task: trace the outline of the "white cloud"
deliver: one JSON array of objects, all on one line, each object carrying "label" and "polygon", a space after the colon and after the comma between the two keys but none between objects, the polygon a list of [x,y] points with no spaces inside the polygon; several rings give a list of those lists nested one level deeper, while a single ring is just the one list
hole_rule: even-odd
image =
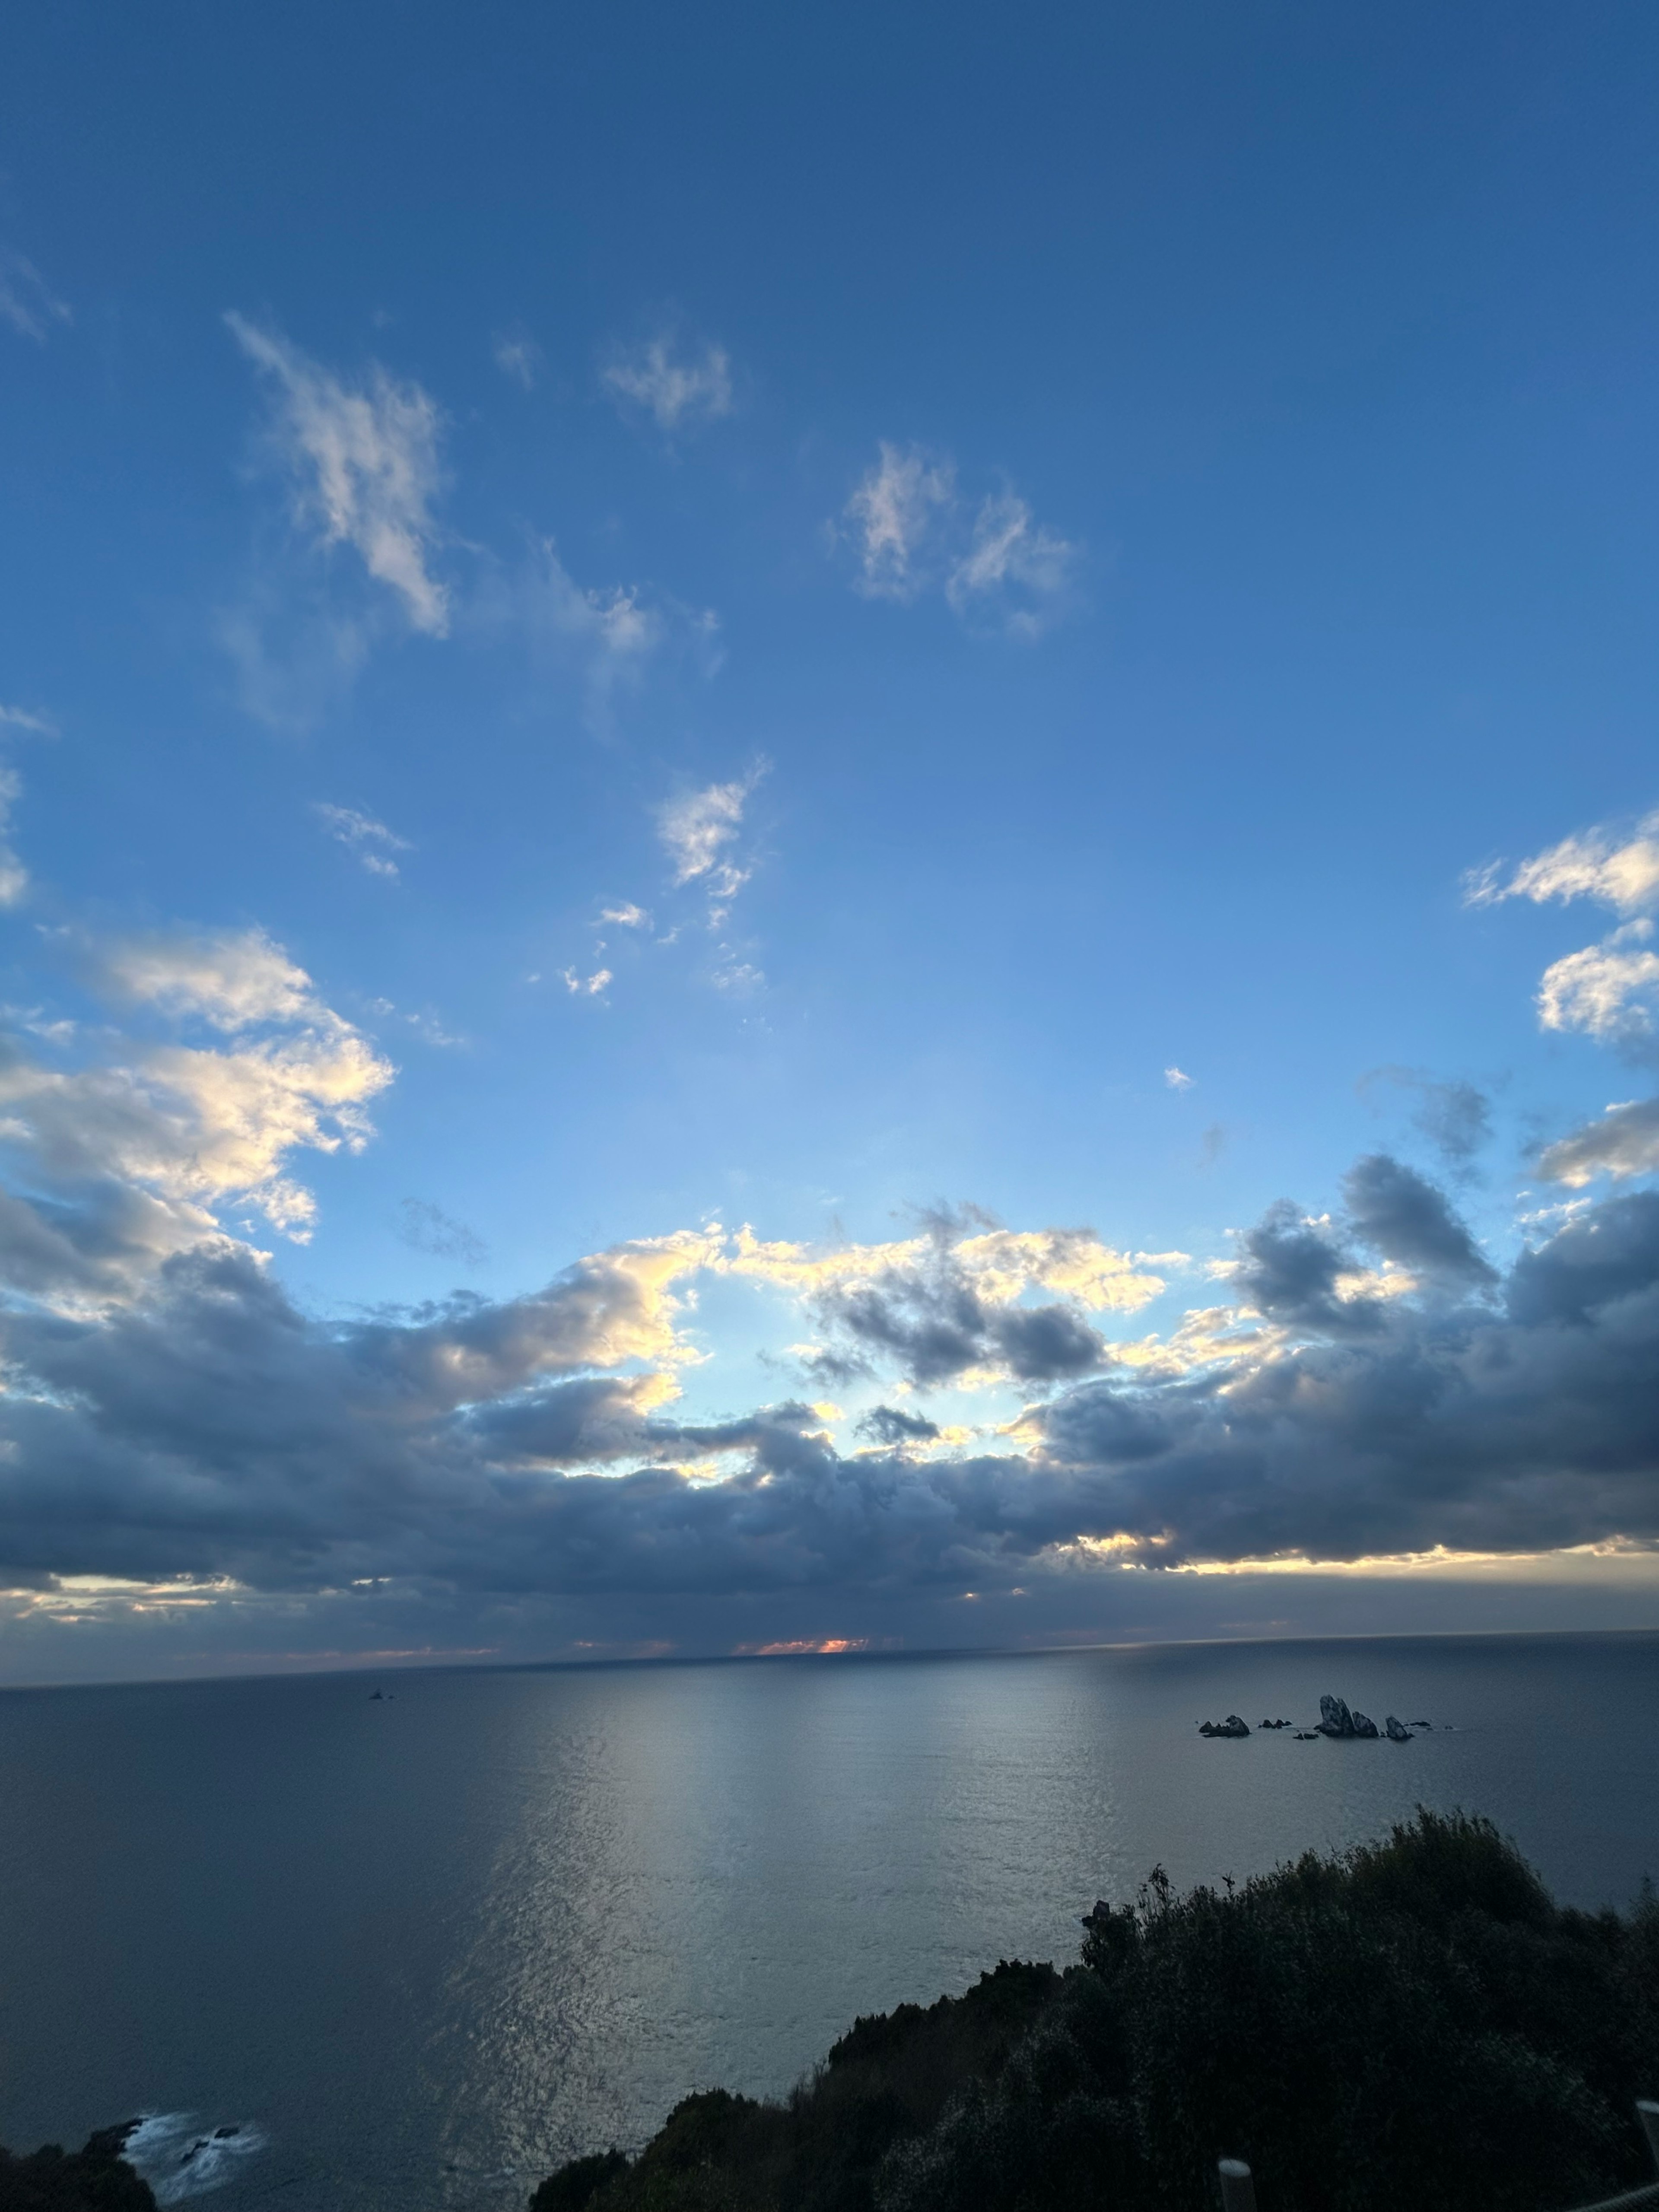
[{"label": "white cloud", "polygon": [[619,354],[601,372],[604,383],[616,397],[647,410],[665,434],[717,419],[732,413],[733,394],[729,357],[722,349],[711,343],[705,347],[700,359],[674,360],[667,340],[660,337],[632,351]]},{"label": "white cloud", "polygon": [[1659,1170],[1659,1098],[1610,1104],[1600,1121],[1589,1124],[1547,1148],[1539,1160],[1539,1171],[1544,1177],[1574,1189],[1583,1188],[1601,1172],[1619,1179]]},{"label": "white cloud", "polygon": [[574,996],[601,997],[614,979],[612,971],[602,967],[584,979],[571,967],[560,971],[567,989]]},{"label": "white cloud", "polygon": [[1489,905],[1522,897],[1536,903],[1591,897],[1627,915],[1659,905],[1659,812],[1642,820],[1635,835],[1620,841],[1608,830],[1598,829],[1570,836],[1547,851],[1517,865],[1507,882],[1501,881],[1504,866],[1500,861],[1470,872],[1464,881],[1467,904]]},{"label": "white cloud", "polygon": [[658,811],[659,835],[673,863],[676,886],[703,879],[717,897],[730,898],[747,879],[749,871],[738,869],[724,854],[740,829],[745,804],[765,770],[762,764],[745,777],[683,794],[665,803]]},{"label": "white cloud", "polygon": [[863,477],[844,509],[859,555],[854,588],[865,596],[905,603],[937,586],[963,623],[1030,641],[1040,636],[1066,610],[1079,547],[1036,523],[1028,502],[1009,489],[986,497],[971,515],[957,494],[955,464],[915,446],[904,448],[883,441],[876,464]]},{"label": "white cloud", "polygon": [[352,389],[283,338],[230,312],[225,319],[247,356],[274,380],[280,396],[274,428],[278,450],[295,483],[300,518],[319,527],[323,544],[350,544],[371,574],[398,595],[414,629],[434,636],[446,635],[449,623],[448,597],[427,565],[438,534],[429,508],[441,482],[437,453],[441,414],[431,397],[415,383],[398,384],[375,365],[365,388]]},{"label": "white cloud", "polygon": [[597,926],[612,926],[634,929],[648,929],[652,925],[652,917],[649,912],[635,903],[627,902],[621,905],[602,908]]},{"label": "white cloud", "polygon": [[208,935],[158,934],[118,941],[100,950],[95,963],[100,979],[119,999],[155,1006],[173,1018],[197,1017],[232,1035],[261,1023],[305,1022],[325,1025],[338,1020],[313,996],[310,976],[263,932],[253,929]]},{"label": "white cloud", "polygon": [[69,306],[52,294],[36,269],[25,257],[10,248],[0,247],[0,319],[18,333],[44,344],[53,325],[67,325],[74,319]]},{"label": "white cloud", "polygon": [[914,598],[927,580],[918,562],[939,516],[955,504],[953,464],[931,461],[919,447],[901,448],[884,441],[879,443],[878,461],[860,481],[844,510],[858,533],[860,568],[854,587],[866,596],[905,601]]},{"label": "white cloud", "polygon": [[1177,1091],[1182,1091],[1193,1087],[1194,1079],[1182,1071],[1179,1066],[1170,1066],[1164,1071],[1164,1081],[1169,1087]]},{"label": "white cloud", "polygon": [[505,333],[497,335],[493,346],[493,358],[498,368],[527,392],[533,388],[542,363],[542,351],[536,343],[522,333]]},{"label": "white cloud", "polygon": [[390,854],[411,850],[410,843],[391,830],[386,824],[358,810],[316,801],[313,810],[323,823],[328,833],[351,851],[368,872],[384,878],[397,878],[400,871]]},{"label": "white cloud", "polygon": [[309,976],[260,931],[198,938],[179,935],[131,940],[104,948],[96,965],[102,984],[116,997],[178,1019],[198,1018],[235,1042],[226,1048],[118,1040],[112,1061],[68,1071],[50,1070],[14,1051],[0,1065],[0,1103],[6,1139],[28,1150],[47,1177],[72,1183],[116,1182],[182,1213],[179,1241],[193,1242],[215,1225],[211,1210],[233,1202],[252,1206],[299,1242],[308,1237],[317,1209],[310,1194],[283,1172],[292,1150],[360,1150],[372,1133],[365,1109],[395,1073],[355,1029],[315,996]]},{"label": "white cloud", "polygon": [[945,588],[952,609],[964,618],[987,612],[1012,635],[1034,639],[1060,611],[1079,548],[1035,523],[1028,502],[1010,493],[986,498],[975,520],[971,546],[951,568]]},{"label": "white cloud", "polygon": [[1643,919],[1626,925],[1598,945],[1584,948],[1551,964],[1541,980],[1538,998],[1540,1026],[1559,1031],[1579,1030],[1603,1043],[1631,1047],[1651,1039],[1655,1028],[1647,1000],[1659,988],[1659,954],[1633,948],[1652,934],[1652,923]]}]

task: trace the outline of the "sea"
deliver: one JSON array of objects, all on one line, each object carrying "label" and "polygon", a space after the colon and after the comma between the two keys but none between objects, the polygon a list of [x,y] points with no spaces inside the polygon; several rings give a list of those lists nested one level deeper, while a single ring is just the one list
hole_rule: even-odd
[{"label": "sea", "polygon": [[[962,1990],[1001,1958],[1073,1959],[1094,1899],[1127,1900],[1157,1864],[1179,1886],[1248,1876],[1295,1855],[1377,1837],[1419,1804],[1486,1813],[1513,1837],[1564,1902],[1626,1906],[1659,1861],[1659,1635],[1188,1644],[1005,1656],[837,1656],[585,1668],[446,1669],[0,1692],[0,2140],[17,2150],[141,2118],[131,2150],[162,2201],[337,2212],[495,2212],[570,2155],[642,2141],[691,2089],[785,2092],[860,2014]],[[1431,1723],[1408,1741],[1301,1740],[1261,1720],[1310,1724],[1327,1691],[1376,1717]],[[1254,1724],[1248,1740],[1203,1739],[1196,1724],[1237,1711]]]}]

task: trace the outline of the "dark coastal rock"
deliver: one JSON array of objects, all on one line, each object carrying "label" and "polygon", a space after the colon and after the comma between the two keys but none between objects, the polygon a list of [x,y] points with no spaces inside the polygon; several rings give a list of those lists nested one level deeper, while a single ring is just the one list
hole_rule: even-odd
[{"label": "dark coastal rock", "polygon": [[1247,1738],[1251,1732],[1249,1723],[1237,1714],[1230,1714],[1224,1722],[1218,1723],[1207,1722],[1200,1724],[1200,1733],[1207,1737]]},{"label": "dark coastal rock", "polygon": [[1384,1729],[1386,1735],[1390,1741],[1398,1742],[1413,1741],[1410,1729],[1391,1714],[1385,1718]]},{"label": "dark coastal rock", "polygon": [[1352,1731],[1356,1737],[1372,1739],[1378,1739],[1380,1733],[1377,1724],[1368,1717],[1356,1711],[1352,1714]]},{"label": "dark coastal rock", "polygon": [[1297,1731],[1293,1740],[1297,1741],[1311,1741],[1319,1740],[1319,1729]]},{"label": "dark coastal rock", "polygon": [[1331,1737],[1352,1737],[1355,1733],[1354,1720],[1346,1700],[1329,1694],[1321,1694],[1320,1704],[1322,1718],[1318,1725],[1318,1732]]},{"label": "dark coastal rock", "polygon": [[1258,1725],[1261,1730],[1279,1730],[1291,1727],[1291,1723],[1285,1719],[1265,1719]]}]

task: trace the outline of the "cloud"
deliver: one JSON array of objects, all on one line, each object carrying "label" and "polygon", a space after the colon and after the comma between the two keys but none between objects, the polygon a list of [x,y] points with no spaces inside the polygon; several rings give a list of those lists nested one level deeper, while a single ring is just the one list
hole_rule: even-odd
[{"label": "cloud", "polygon": [[438,533],[430,510],[441,481],[438,454],[441,415],[435,403],[417,384],[395,382],[376,364],[362,386],[346,385],[274,331],[264,330],[233,312],[225,319],[247,357],[271,380],[277,398],[271,433],[279,460],[294,482],[296,518],[318,530],[322,545],[350,544],[370,574],[397,595],[413,629],[433,636],[445,636],[450,625],[449,596],[428,570]]},{"label": "cloud", "polygon": [[1603,1172],[1616,1179],[1659,1171],[1659,1098],[1609,1104],[1601,1121],[1591,1122],[1545,1148],[1538,1162],[1540,1176],[1571,1188],[1583,1188]]},{"label": "cloud", "polygon": [[94,979],[112,1000],[234,1040],[228,1047],[106,1035],[106,1056],[65,1070],[41,1063],[15,1037],[0,1044],[0,1137],[34,1180],[33,1204],[62,1229],[85,1206],[95,1218],[143,1222],[146,1249],[158,1253],[216,1231],[219,1208],[252,1207],[297,1242],[309,1237],[317,1212],[311,1194],[284,1172],[294,1150],[360,1151],[372,1133],[366,1106],[392,1079],[393,1070],[356,1030],[316,997],[307,975],[258,931],[212,936],[153,936],[108,944],[91,955]]},{"label": "cloud", "polygon": [[1410,1068],[1387,1066],[1364,1078],[1359,1086],[1362,1092],[1376,1082],[1385,1080],[1417,1093],[1420,1102],[1412,1118],[1414,1126],[1452,1168],[1465,1169],[1492,1137],[1491,1101],[1478,1086],[1464,1079],[1440,1080]]},{"label": "cloud", "polygon": [[14,770],[0,766],[0,908],[17,906],[26,895],[29,882],[27,872],[11,844],[9,831],[11,813],[21,793],[21,781]]},{"label": "cloud", "polygon": [[1644,1054],[1654,1038],[1654,1021],[1649,1001],[1659,987],[1659,955],[1641,947],[1652,934],[1652,921],[1643,919],[1626,924],[1598,945],[1583,949],[1553,963],[1542,977],[1537,1000],[1540,1026],[1559,1031],[1578,1031],[1631,1053]]},{"label": "cloud", "polygon": [[1474,1286],[1491,1285],[1498,1280],[1494,1269],[1475,1245],[1466,1226],[1454,1213],[1443,1193],[1421,1176],[1384,1153],[1362,1158],[1343,1179],[1344,1197],[1354,1235],[1389,1261],[1432,1279]]},{"label": "cloud", "polygon": [[526,392],[534,388],[544,359],[540,347],[523,332],[497,334],[493,344],[492,357],[498,368]]},{"label": "cloud", "polygon": [[878,1404],[860,1418],[857,1425],[858,1432],[882,1446],[893,1447],[933,1443],[942,1433],[938,1425],[922,1416],[911,1414],[884,1404]]},{"label": "cloud", "polygon": [[1482,907],[1519,897],[1538,903],[1589,897],[1628,915],[1659,906],[1659,813],[1644,818],[1634,834],[1622,839],[1605,827],[1571,836],[1547,851],[1517,865],[1504,882],[1503,863],[1495,861],[1465,878],[1465,902]]},{"label": "cloud", "polygon": [[568,967],[559,972],[568,992],[578,996],[601,997],[614,978],[612,970],[602,967],[584,979],[574,969]]},{"label": "cloud", "polygon": [[988,619],[1013,636],[1035,640],[1063,612],[1079,548],[1035,523],[1028,503],[1011,493],[986,498],[975,516],[969,548],[951,566],[945,580],[945,595],[954,611],[965,620]]},{"label": "cloud", "polygon": [[[211,1226],[181,1245],[178,1213],[131,1187],[0,1205],[0,1250],[15,1293],[0,1316],[11,1388],[0,1399],[0,1555],[15,1589],[96,1575],[195,1589],[205,1605],[269,1591],[309,1605],[360,1582],[397,1586],[408,1606],[507,1605],[533,1596],[641,1602],[696,1596],[736,1608],[769,1593],[798,1609],[813,1591],[897,1622],[940,1596],[1205,1565],[1659,1546],[1659,1445],[1651,1379],[1659,1347],[1659,1194],[1630,1193],[1581,1211],[1497,1274],[1435,1187],[1386,1154],[1356,1162],[1334,1220],[1276,1206],[1243,1238],[1237,1289],[1273,1317],[1254,1324],[1240,1304],[1189,1312],[1162,1353],[1103,1341],[1087,1316],[1136,1311],[1159,1288],[1148,1264],[1081,1231],[1008,1231],[966,1210],[885,1245],[812,1248],[707,1230],[633,1241],[589,1255],[523,1297],[469,1297],[326,1322],[298,1308],[254,1252]],[[880,1401],[859,1419],[860,1450],[842,1455],[826,1425],[835,1409],[788,1400],[709,1419],[684,1414],[681,1377],[699,1355],[685,1331],[699,1279],[744,1279],[811,1313],[876,1372],[961,1383],[974,1360],[1042,1387],[988,1451],[921,1413]],[[1414,1272],[1396,1295],[1345,1291],[1363,1249]],[[444,1239],[459,1226],[419,1201],[405,1212],[417,1237]],[[75,1300],[64,1285],[115,1276],[124,1296]]]},{"label": "cloud", "polygon": [[1194,1079],[1182,1071],[1178,1066],[1170,1066],[1164,1070],[1164,1079],[1169,1087],[1178,1091],[1184,1091],[1194,1086]]},{"label": "cloud", "polygon": [[58,734],[58,725],[49,718],[38,713],[19,708],[0,704],[0,726],[15,728],[32,734],[55,738]]},{"label": "cloud", "polygon": [[[920,1384],[983,1385],[998,1381],[1047,1382],[1100,1366],[1106,1356],[1104,1340],[1085,1317],[1092,1312],[1133,1312],[1161,1293],[1165,1281],[1140,1261],[1103,1244],[1087,1230],[1016,1232],[997,1227],[974,1209],[929,1214],[921,1235],[878,1245],[848,1244],[819,1250],[791,1243],[761,1243],[746,1229],[739,1232],[725,1270],[790,1290],[801,1297],[826,1340],[808,1356],[812,1370],[828,1378],[893,1370]],[[1026,1304],[1027,1294],[1042,1291],[1059,1294],[1048,1304]]]},{"label": "cloud", "polygon": [[648,911],[631,902],[602,908],[597,926],[608,926],[634,929],[649,929],[652,926],[652,916]]},{"label": "cloud", "polygon": [[313,809],[329,834],[351,851],[368,872],[383,878],[398,878],[400,871],[391,854],[412,850],[410,842],[396,835],[385,823],[356,809],[315,801]]},{"label": "cloud", "polygon": [[44,344],[54,325],[67,325],[74,319],[70,307],[53,295],[32,263],[13,249],[0,246],[0,319],[16,333]]},{"label": "cloud", "polygon": [[647,410],[664,434],[697,427],[732,413],[734,403],[730,360],[725,350],[711,343],[705,346],[700,358],[675,359],[668,338],[659,337],[631,351],[619,352],[602,371],[602,382],[617,400]]},{"label": "cloud", "polygon": [[398,1232],[400,1239],[412,1249],[435,1256],[456,1261],[470,1267],[481,1266],[489,1255],[489,1248],[475,1232],[429,1202],[409,1196],[401,1201],[401,1219]]},{"label": "cloud", "polygon": [[682,793],[664,803],[658,810],[659,836],[672,863],[674,884],[678,888],[696,881],[704,882],[718,898],[731,898],[748,878],[748,871],[738,869],[726,855],[741,828],[744,807],[767,768],[761,763],[744,777]]},{"label": "cloud", "polygon": [[129,1003],[154,1005],[172,1016],[200,1018],[224,1033],[235,1033],[258,1023],[301,1022],[328,1027],[337,1021],[313,994],[310,976],[260,929],[204,934],[158,933],[116,940],[97,948],[92,959],[106,988]]},{"label": "cloud", "polygon": [[1494,1294],[1455,1303],[1389,1300],[1368,1336],[1243,1334],[1207,1370],[1153,1374],[1098,1366],[1064,1381],[1009,1431],[1018,1448],[970,1454],[890,1405],[866,1417],[872,1448],[843,1457],[814,1407],[787,1401],[714,1422],[672,1416],[688,1285],[720,1252],[708,1235],[653,1240],[590,1256],[532,1296],[496,1304],[462,1297],[412,1312],[324,1324],[295,1309],[270,1273],[235,1246],[207,1244],[166,1260],[144,1297],[93,1314],[18,1307],[6,1317],[8,1359],[27,1385],[0,1401],[0,1558],[18,1576],[224,1577],[245,1589],[324,1594],[362,1577],[394,1578],[425,1593],[723,1597],[825,1591],[899,1608],[938,1592],[1028,1589],[1036,1578],[1243,1561],[1352,1560],[1447,1551],[1498,1555],[1659,1540],[1652,1374],[1659,1339],[1659,1197],[1638,1193],[1599,1206],[1521,1256]]},{"label": "cloud", "polygon": [[590,587],[578,584],[563,564],[553,538],[543,537],[532,544],[528,559],[515,570],[497,569],[489,574],[467,611],[469,622],[482,634],[516,633],[542,660],[576,665],[585,679],[589,720],[601,728],[608,722],[617,693],[638,686],[653,661],[676,653],[710,674],[720,665],[720,621],[712,610],[695,610],[667,599],[653,599],[635,584]]},{"label": "cloud", "polygon": [[952,610],[969,627],[998,629],[1018,639],[1036,640],[1068,609],[1072,595],[1072,577],[1081,550],[1036,522],[1028,503],[1009,489],[985,497],[971,515],[957,494],[955,465],[915,446],[904,448],[883,441],[876,459],[849,497],[843,515],[859,556],[854,587],[865,597],[908,603],[933,588],[940,588]]},{"label": "cloud", "polygon": [[866,596],[905,602],[915,597],[928,580],[921,560],[939,517],[955,507],[954,465],[948,461],[933,461],[918,447],[902,449],[883,440],[877,461],[860,481],[847,503],[845,515],[854,527],[860,564],[854,587]]},{"label": "cloud", "polygon": [[1465,878],[1466,903],[1487,906],[1520,896],[1536,903],[1589,897],[1628,918],[1602,941],[1554,961],[1542,977],[1536,1003],[1541,1028],[1578,1032],[1638,1060],[1651,1057],[1656,1035],[1651,1000],[1659,988],[1659,956],[1646,948],[1655,928],[1645,910],[1659,905],[1659,813],[1644,817],[1632,835],[1622,837],[1604,828],[1575,835],[1516,867],[1505,882],[1502,863],[1492,863]]}]

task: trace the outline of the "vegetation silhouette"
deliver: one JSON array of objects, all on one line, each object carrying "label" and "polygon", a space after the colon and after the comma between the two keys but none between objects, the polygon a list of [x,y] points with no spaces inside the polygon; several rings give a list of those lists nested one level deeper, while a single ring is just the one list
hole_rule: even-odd
[{"label": "vegetation silhouette", "polygon": [[27,2155],[15,2155],[0,2147],[0,2212],[155,2212],[156,2201],[149,2187],[121,2154],[131,2124],[96,2131],[79,2153],[65,2153],[59,2145],[46,2145]]},{"label": "vegetation silhouette", "polygon": [[1158,1868],[1131,1905],[1099,1905],[1085,1918],[1080,1962],[1068,1968],[1004,1960],[963,1996],[860,2020],[782,2102],[758,2101],[716,2089],[686,2098],[635,2158],[613,2151],[568,2164],[534,2191],[531,2212],[1176,2212],[1213,2202],[1218,2156],[1249,2160],[1264,2212],[1556,2212],[1653,2178],[1632,2102],[1659,2091],[1659,1903],[1649,1885],[1629,1914],[1559,1908],[1516,1850],[1486,1819],[1421,1810],[1382,1842],[1326,1858],[1311,1853],[1262,1877],[1179,1895]]}]

